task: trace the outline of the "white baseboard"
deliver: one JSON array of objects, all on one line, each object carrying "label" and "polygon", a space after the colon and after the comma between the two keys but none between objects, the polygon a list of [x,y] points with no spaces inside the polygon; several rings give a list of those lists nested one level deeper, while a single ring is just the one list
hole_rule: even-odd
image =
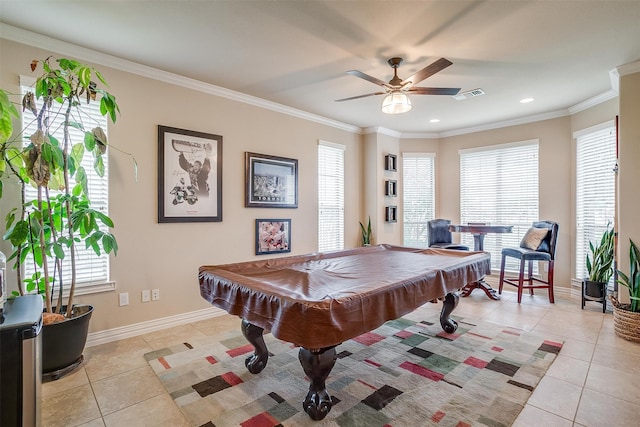
[{"label": "white baseboard", "polygon": [[[571,279],[570,287],[560,286],[556,282],[554,285],[554,295],[560,295],[566,297],[573,298],[577,297],[579,300],[581,297],[581,281],[577,281],[576,279]],[[487,281],[493,288],[497,290],[499,285],[499,271],[497,272],[492,272],[492,276],[487,276],[488,280]],[[505,290],[516,292],[517,288],[511,286],[507,286]],[[539,292],[542,296],[542,292],[546,292],[546,289],[536,289],[536,296]],[[540,279],[544,279],[545,278],[538,276],[534,276]],[[511,274],[517,274],[517,272],[515,273],[511,272]]]},{"label": "white baseboard", "polygon": [[[161,318],[107,330],[89,333],[85,347],[90,347],[136,336],[180,325],[208,319],[226,314],[224,310],[213,307],[187,313]],[[571,289],[563,287],[554,287],[554,293],[567,296],[580,298],[581,294],[579,289],[577,295],[573,285]]]},{"label": "white baseboard", "polygon": [[208,319],[226,314],[224,310],[212,307],[205,309],[152,320],[92,333],[89,333],[85,347],[90,347],[140,335],[180,325]]},{"label": "white baseboard", "polygon": [[582,298],[582,281],[578,279],[572,278],[571,281],[571,296],[573,297]]},{"label": "white baseboard", "polygon": [[[554,286],[554,294],[559,294],[566,297],[575,297],[574,290],[566,287]],[[581,295],[580,291],[579,290],[577,295],[578,299]],[[545,290],[539,289],[543,292]]]}]

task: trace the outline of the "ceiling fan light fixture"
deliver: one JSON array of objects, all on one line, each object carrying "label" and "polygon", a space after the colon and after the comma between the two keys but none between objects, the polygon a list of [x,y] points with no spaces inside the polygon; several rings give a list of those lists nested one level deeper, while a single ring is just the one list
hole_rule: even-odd
[{"label": "ceiling fan light fixture", "polygon": [[389,114],[401,114],[407,112],[412,109],[412,105],[410,100],[408,96],[404,93],[400,91],[392,91],[384,97],[382,104],[382,112]]}]

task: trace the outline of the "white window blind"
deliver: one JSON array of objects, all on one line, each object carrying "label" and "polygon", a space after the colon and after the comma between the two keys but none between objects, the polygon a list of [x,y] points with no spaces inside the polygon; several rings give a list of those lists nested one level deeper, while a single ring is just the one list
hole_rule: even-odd
[{"label": "white window blind", "polygon": [[[484,250],[490,252],[492,269],[499,270],[501,261],[501,248],[506,247],[518,247],[521,239],[533,222],[538,220],[538,169],[538,140],[510,143],[476,149],[460,150],[460,190],[461,222],[465,224],[471,222],[482,222],[493,225],[513,225],[513,233],[504,233],[486,234],[484,242]],[[473,248],[473,236],[467,233],[462,233],[461,242]],[[518,267],[514,261],[509,261],[505,268],[515,271]]]},{"label": "white window blind", "polygon": [[411,247],[428,247],[428,230],[427,225],[428,221],[434,219],[435,213],[434,168],[435,159],[433,154],[427,153],[403,153],[402,158],[403,182],[402,180],[403,190],[402,194],[403,200],[403,245]]},{"label": "white window blind", "polygon": [[589,252],[589,242],[599,243],[603,233],[609,224],[613,225],[615,209],[615,176],[614,169],[616,162],[616,150],[615,125],[608,123],[603,126],[576,133],[576,256],[576,279],[581,280],[588,275],[586,268],[586,257]]},{"label": "white window blind", "polygon": [[[76,294],[89,293],[88,288],[113,289],[112,284],[106,285],[109,280],[109,256],[104,254],[98,257],[92,249],[86,249],[84,243],[76,245]],[[85,153],[82,164],[87,174],[89,193],[92,208],[108,214],[108,155],[103,156],[105,173],[103,178],[99,177],[94,169],[91,153]],[[81,118],[77,116],[77,110],[74,110],[72,121],[81,122],[89,130],[99,125],[107,134],[107,119],[100,114],[99,101],[94,101],[89,104],[81,104],[82,114]],[[62,125],[64,117],[61,113],[55,117],[50,128],[55,138],[62,143],[64,138]],[[24,135],[28,137],[37,130],[37,124],[32,114],[25,111],[23,118]],[[65,258],[63,262],[63,283],[69,284],[71,278],[70,255],[69,250],[65,248]],[[84,141],[84,133],[73,127],[69,127],[69,133],[73,144]],[[33,91],[32,85],[33,79],[28,77],[21,77],[21,88],[23,95],[29,90]],[[37,200],[37,190],[31,186],[25,186],[25,200]],[[30,277],[34,272],[34,266],[31,254],[25,263],[25,271],[26,277]],[[25,138],[25,147],[29,144],[29,138]],[[37,102],[38,112],[41,107],[41,102]],[[104,232],[108,231],[108,227],[102,226]],[[51,260],[48,265],[52,265]]]},{"label": "white window blind", "polygon": [[320,140],[318,147],[318,248],[320,252],[344,249],[344,160],[345,146]]}]

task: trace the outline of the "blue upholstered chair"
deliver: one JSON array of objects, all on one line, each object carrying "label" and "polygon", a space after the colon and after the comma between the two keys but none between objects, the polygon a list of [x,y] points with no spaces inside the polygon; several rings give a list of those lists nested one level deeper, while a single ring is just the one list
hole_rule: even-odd
[{"label": "blue upholstered chair", "polygon": [[469,247],[461,244],[452,243],[452,234],[449,230],[450,221],[445,219],[435,219],[428,222],[428,231],[429,247],[458,250],[469,250]]},{"label": "blue upholstered chair", "polygon": [[[518,248],[503,248],[500,274],[499,289],[498,294],[502,293],[504,283],[518,287],[518,303],[521,303],[523,289],[529,289],[531,296],[536,288],[548,289],[549,301],[554,304],[553,284],[555,253],[559,227],[558,223],[551,221],[534,222],[523,238]],[[505,265],[507,256],[518,259],[520,263],[519,273],[518,277],[505,277]],[[533,276],[533,261],[548,263],[547,279],[538,278]],[[525,273],[525,266],[529,267]]]}]

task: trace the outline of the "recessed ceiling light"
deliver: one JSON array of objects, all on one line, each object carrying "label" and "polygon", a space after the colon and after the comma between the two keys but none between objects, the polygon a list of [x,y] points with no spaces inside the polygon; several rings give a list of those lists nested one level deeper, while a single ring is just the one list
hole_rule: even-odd
[{"label": "recessed ceiling light", "polygon": [[431,123],[436,123],[440,122],[440,119],[435,118],[428,121]]},{"label": "recessed ceiling light", "polygon": [[534,101],[534,98],[525,98],[520,100],[520,103],[529,103]]}]

